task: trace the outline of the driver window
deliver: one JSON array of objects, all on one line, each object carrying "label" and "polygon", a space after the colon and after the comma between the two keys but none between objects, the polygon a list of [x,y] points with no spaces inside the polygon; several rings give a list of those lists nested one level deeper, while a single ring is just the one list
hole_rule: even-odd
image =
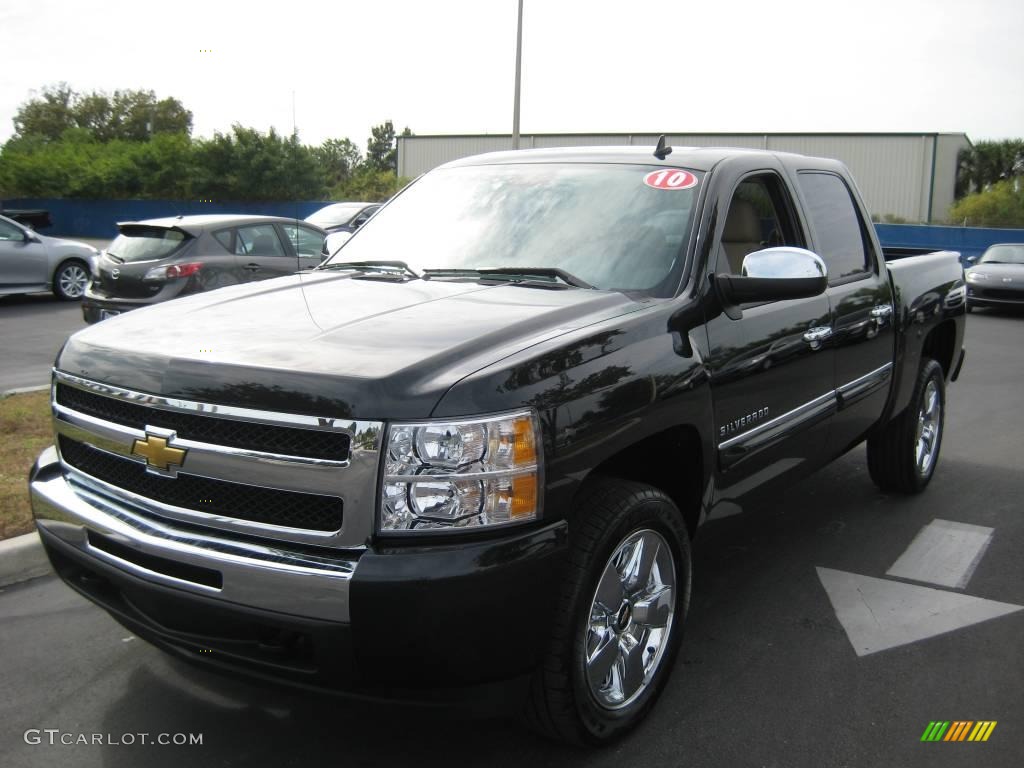
[{"label": "driver window", "polygon": [[804,248],[804,241],[795,225],[790,205],[781,181],[775,174],[768,173],[747,177],[737,186],[730,203],[724,226],[718,258],[718,273],[741,275],[743,258],[749,253],[766,248],[786,245]]}]

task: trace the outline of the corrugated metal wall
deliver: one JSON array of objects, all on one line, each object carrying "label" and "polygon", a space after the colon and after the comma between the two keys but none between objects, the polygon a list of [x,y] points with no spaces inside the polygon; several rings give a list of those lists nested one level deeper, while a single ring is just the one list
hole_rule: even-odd
[{"label": "corrugated metal wall", "polygon": [[[892,215],[911,222],[943,221],[953,200],[957,151],[970,143],[964,134],[669,134],[666,140],[676,146],[724,146],[774,150],[839,159],[848,165],[872,214],[879,216]],[[400,137],[398,141],[399,174],[410,178],[451,160],[479,153],[511,149],[511,136],[424,136]],[[521,136],[520,145],[523,149],[571,146],[655,145],[658,134],[541,134]]]}]

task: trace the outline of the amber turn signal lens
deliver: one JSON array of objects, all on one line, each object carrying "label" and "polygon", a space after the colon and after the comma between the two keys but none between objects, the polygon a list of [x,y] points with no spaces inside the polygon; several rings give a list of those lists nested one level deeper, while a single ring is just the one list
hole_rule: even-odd
[{"label": "amber turn signal lens", "polygon": [[513,454],[515,467],[529,465],[536,462],[537,456],[533,423],[530,418],[519,418],[514,421],[514,449]]},{"label": "amber turn signal lens", "polygon": [[509,517],[513,520],[520,518],[532,517],[536,514],[537,504],[537,482],[536,473],[517,477],[512,480],[512,503]]}]

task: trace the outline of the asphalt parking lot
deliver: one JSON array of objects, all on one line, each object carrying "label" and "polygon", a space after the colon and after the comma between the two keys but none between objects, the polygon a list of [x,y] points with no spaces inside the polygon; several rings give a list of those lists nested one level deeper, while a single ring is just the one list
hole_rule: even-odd
[{"label": "asphalt parking lot", "polygon": [[40,386],[48,383],[53,362],[67,336],[85,326],[79,302],[62,302],[48,292],[38,294],[6,296],[0,297],[0,338],[2,342],[2,362],[0,366],[0,392],[18,388]]},{"label": "asphalt parking lot", "polygon": [[[736,515],[707,525],[696,542],[694,592],[683,648],[666,691],[647,721],[620,744],[601,752],[584,752],[547,743],[523,730],[508,716],[480,711],[426,710],[388,704],[347,703],[202,675],[164,657],[49,576],[0,591],[0,754],[6,767],[29,766],[297,765],[388,766],[420,765],[556,766],[1019,766],[1024,752],[1024,609],[1024,519],[1020,516],[1024,487],[1024,415],[1020,395],[1024,358],[1020,344],[1024,315],[975,312],[967,323],[968,361],[960,381],[949,390],[946,430],[938,473],[926,494],[907,499],[884,496],[869,481],[862,447],[815,476]],[[915,574],[915,553],[938,524],[969,532],[978,546],[948,585],[940,575]],[[26,744],[25,730],[49,728],[75,734],[203,733],[203,746]],[[997,721],[987,742],[921,742],[930,721]],[[28,315],[76,326],[63,306],[27,303]],[[8,322],[10,306],[0,303],[0,318]]]}]

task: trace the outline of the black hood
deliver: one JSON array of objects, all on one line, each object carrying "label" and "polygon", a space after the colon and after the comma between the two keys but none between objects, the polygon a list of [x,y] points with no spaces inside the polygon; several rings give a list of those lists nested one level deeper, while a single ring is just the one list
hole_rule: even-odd
[{"label": "black hood", "polygon": [[316,273],[230,287],[136,310],[74,333],[59,356],[56,367],[65,372],[143,392],[207,402],[291,412],[368,419],[427,417],[447,389],[465,376],[529,346],[580,327],[642,308],[647,304],[619,293],[592,290],[532,288],[507,284],[487,286],[471,282],[353,278],[351,274]]}]

